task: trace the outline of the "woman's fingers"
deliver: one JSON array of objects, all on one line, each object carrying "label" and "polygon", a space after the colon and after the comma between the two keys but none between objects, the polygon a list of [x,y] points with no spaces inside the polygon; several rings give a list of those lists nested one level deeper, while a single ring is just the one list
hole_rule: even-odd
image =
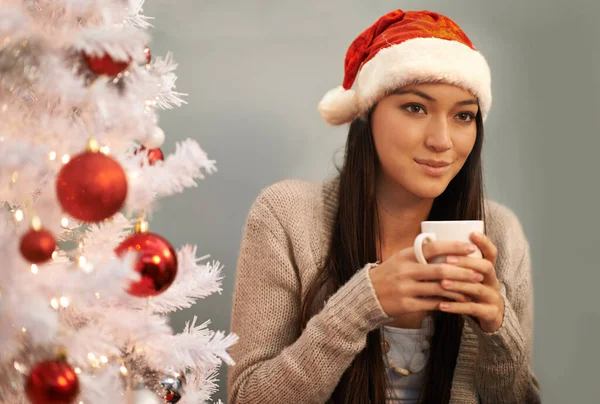
[{"label": "woman's fingers", "polygon": [[459,266],[467,269],[471,269],[483,275],[483,283],[490,286],[498,287],[499,285],[496,275],[494,266],[492,262],[486,259],[476,257],[454,256],[449,256],[447,259],[450,265]]},{"label": "woman's fingers", "polygon": [[450,264],[430,264],[424,265],[418,264],[411,269],[410,278],[419,281],[430,281],[446,279],[469,282],[480,282],[484,279],[482,274],[474,270]]},{"label": "woman's fingers", "polygon": [[433,297],[437,298],[440,297],[459,302],[467,302],[472,300],[463,293],[455,291],[443,289],[445,288],[438,282],[412,282],[411,286],[409,286],[410,290],[408,291],[411,296],[418,297],[426,297],[430,298]]},{"label": "woman's fingers", "polygon": [[474,244],[465,242],[440,240],[441,241],[434,241],[423,244],[422,251],[423,249],[423,255],[428,262],[435,257],[452,255],[465,256],[474,253],[477,249]]},{"label": "woman's fingers", "polygon": [[476,232],[472,234],[471,238],[475,245],[478,247],[482,254],[483,258],[488,260],[495,265],[498,253],[498,249],[486,235],[482,233]]}]

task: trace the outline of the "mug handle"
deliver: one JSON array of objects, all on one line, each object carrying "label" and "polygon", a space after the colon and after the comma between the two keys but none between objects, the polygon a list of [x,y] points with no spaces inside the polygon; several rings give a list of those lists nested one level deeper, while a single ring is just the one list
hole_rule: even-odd
[{"label": "mug handle", "polygon": [[422,264],[428,264],[423,254],[423,244],[426,242],[436,241],[436,237],[435,233],[420,233],[416,238],[414,242],[414,251],[417,261]]}]

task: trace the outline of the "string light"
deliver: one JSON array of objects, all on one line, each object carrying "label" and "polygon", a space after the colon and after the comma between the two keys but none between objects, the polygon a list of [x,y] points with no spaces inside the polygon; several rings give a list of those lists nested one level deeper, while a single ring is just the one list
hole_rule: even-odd
[{"label": "string light", "polygon": [[68,228],[69,224],[69,221],[67,217],[62,217],[61,222],[61,226],[64,228]]},{"label": "string light", "polygon": [[124,376],[126,376],[128,373],[128,371],[126,367],[125,366],[121,366],[120,369],[121,374]]},{"label": "string light", "polygon": [[17,222],[21,222],[23,219],[24,215],[22,210],[20,209],[19,209],[15,211],[14,215]]},{"label": "string light", "polygon": [[32,264],[31,267],[31,271],[34,275],[38,273],[38,266],[36,264]]},{"label": "string light", "polygon": [[90,352],[88,355],[88,360],[89,360],[92,367],[99,367],[99,362],[98,360],[93,353]]},{"label": "string light", "polygon": [[50,303],[53,309],[58,310],[59,308],[59,303],[57,299],[55,298],[53,298]]},{"label": "string light", "polygon": [[63,155],[61,160],[63,164],[67,164],[70,160],[70,156],[66,154],[64,155]]},{"label": "string light", "polygon": [[27,329],[24,327],[22,327],[21,330],[24,334],[25,333],[27,332]]},{"label": "string light", "polygon": [[86,273],[91,273],[93,270],[93,265],[87,261],[86,257],[82,255],[78,257],[78,266]]},{"label": "string light", "polygon": [[79,367],[75,367],[77,368],[74,368],[74,372],[77,374],[81,374],[82,372],[82,371]]},{"label": "string light", "polygon": [[13,364],[14,368],[19,372],[25,374],[23,373],[27,373],[28,369],[24,364],[15,361]]},{"label": "string light", "polygon": [[58,154],[54,151],[51,151],[49,154],[49,160],[54,161],[56,159],[57,155]]},{"label": "string light", "polygon": [[104,146],[100,147],[100,152],[106,155],[108,155],[110,153],[110,149],[109,146]]},{"label": "string light", "polygon": [[19,175],[17,171],[14,171],[11,176],[11,179],[12,183],[16,183]]},{"label": "string light", "polygon": [[36,231],[39,231],[41,228],[41,221],[39,217],[38,216],[34,216],[31,221],[32,228]]},{"label": "string light", "polygon": [[52,259],[56,259],[58,255],[58,251],[55,250],[52,254]]},{"label": "string light", "polygon": [[69,299],[66,297],[64,296],[60,298],[60,303],[63,308],[67,308],[69,305]]}]

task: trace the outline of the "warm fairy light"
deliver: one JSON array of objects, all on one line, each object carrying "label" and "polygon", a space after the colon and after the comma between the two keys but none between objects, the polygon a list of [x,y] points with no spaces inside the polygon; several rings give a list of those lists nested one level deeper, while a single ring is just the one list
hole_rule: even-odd
[{"label": "warm fairy light", "polygon": [[38,266],[36,264],[32,264],[31,267],[31,271],[33,274],[37,274],[38,272]]},{"label": "warm fairy light", "polygon": [[104,146],[100,147],[100,152],[106,155],[108,155],[110,153],[110,149],[109,146]]},{"label": "warm fairy light", "polygon": [[27,373],[28,371],[28,367],[23,364],[19,362],[15,361],[13,364],[14,367],[18,372],[23,373]]},{"label": "warm fairy light", "polygon": [[89,354],[88,352],[88,359],[93,367],[98,367],[99,365],[99,363],[97,359],[94,354],[90,352]]},{"label": "warm fairy light", "polygon": [[137,179],[140,175],[141,174],[137,171],[132,171],[134,172],[130,172],[129,174],[132,179]]},{"label": "warm fairy light", "polygon": [[153,102],[152,100],[146,100],[145,103],[146,106],[148,107],[152,106]]},{"label": "warm fairy light", "polygon": [[62,217],[61,222],[61,226],[64,228],[68,228],[69,224],[69,221],[67,217]]},{"label": "warm fairy light", "polygon": [[54,151],[51,151],[49,154],[49,160],[54,161],[56,159],[57,155],[58,154]]},{"label": "warm fairy light", "polygon": [[25,333],[27,332],[27,329],[24,327],[22,327],[21,330],[24,334]]},{"label": "warm fairy light", "polygon": [[79,367],[75,367],[77,368],[74,368],[74,372],[77,374],[83,373],[82,372],[82,371]]},{"label": "warm fairy light", "polygon": [[12,183],[16,183],[19,175],[20,174],[16,171],[14,171],[11,176],[11,179]]},{"label": "warm fairy light", "polygon": [[100,362],[104,363],[104,364],[108,363],[108,358],[106,356],[102,355],[101,357],[100,355]]},{"label": "warm fairy light", "polygon": [[126,376],[128,373],[127,368],[125,366],[121,366],[120,369],[121,374],[124,376]]},{"label": "warm fairy light", "polygon": [[52,254],[52,259],[56,259],[58,255],[58,251],[54,251]]},{"label": "warm fairy light", "polygon": [[39,217],[38,216],[34,216],[33,218],[32,216],[31,223],[32,227],[35,231],[39,231],[41,228],[41,221]]},{"label": "warm fairy light", "polygon": [[52,307],[56,310],[58,310],[59,306],[59,303],[57,299],[55,298],[53,298],[50,303]]},{"label": "warm fairy light", "polygon": [[86,273],[90,273],[92,272],[94,268],[92,263],[88,262],[86,257],[82,255],[83,256],[79,256],[78,260],[78,264],[81,269]]},{"label": "warm fairy light", "polygon": [[95,294],[95,295],[97,299],[100,299],[100,295],[97,291]]},{"label": "warm fairy light", "polygon": [[70,158],[70,156],[66,154],[64,155],[63,155],[61,160],[63,164],[67,164],[69,162]]},{"label": "warm fairy light", "polygon": [[69,302],[70,303],[68,298],[64,296],[63,295],[60,299],[60,303],[63,308],[65,308],[69,306]]},{"label": "warm fairy light", "polygon": [[24,214],[22,210],[21,209],[17,209],[14,214],[15,220],[19,222],[23,220],[24,216]]}]

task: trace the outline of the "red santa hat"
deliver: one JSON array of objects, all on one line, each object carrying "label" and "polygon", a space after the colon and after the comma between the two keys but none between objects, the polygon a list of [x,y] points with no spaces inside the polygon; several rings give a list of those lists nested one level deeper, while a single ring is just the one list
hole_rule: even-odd
[{"label": "red santa hat", "polygon": [[480,110],[485,120],[491,106],[491,80],[489,67],[484,57],[479,53],[466,35],[454,21],[437,13],[426,11],[405,12],[400,9],[385,15],[358,36],[349,47],[345,60],[345,73],[342,85],[329,91],[320,102],[318,108],[323,118],[331,125],[339,125],[350,122],[360,116],[364,117],[371,107],[388,93],[407,85],[422,83],[444,83],[456,85],[469,91],[478,98]]}]

